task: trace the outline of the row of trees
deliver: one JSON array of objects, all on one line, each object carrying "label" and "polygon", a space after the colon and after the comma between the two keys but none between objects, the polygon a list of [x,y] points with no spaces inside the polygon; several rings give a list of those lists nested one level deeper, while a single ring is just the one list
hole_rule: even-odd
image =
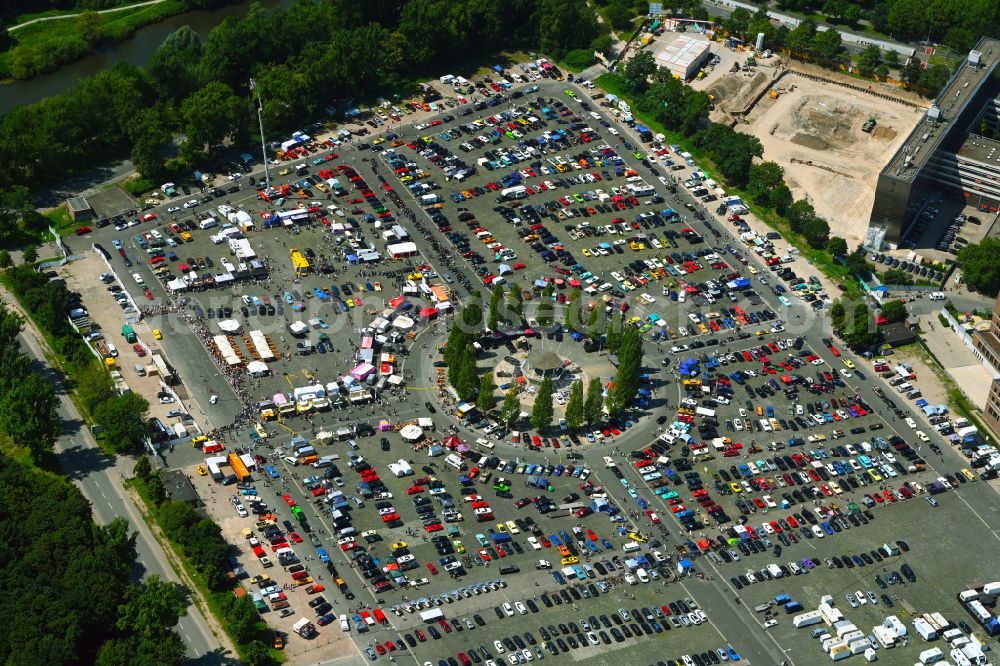
[{"label": "row of trees", "polygon": [[878,31],[904,41],[921,42],[925,40],[946,44],[959,51],[971,49],[982,35],[1000,35],[1000,8],[994,3],[986,1],[967,3],[956,0],[940,0],[930,3],[920,0],[880,0],[876,2],[869,0],[778,0],[779,8],[805,12],[820,12],[832,21],[855,24],[863,20],[868,22]]},{"label": "row of trees", "polygon": [[185,555],[191,562],[197,571],[203,575],[210,590],[216,591],[226,589],[229,584],[228,573],[228,558],[229,547],[221,533],[221,528],[213,521],[201,515],[190,505],[184,502],[169,499],[164,484],[157,471],[152,470],[146,457],[140,457],[135,468],[136,476],[145,486],[151,499],[155,505],[159,524],[168,538],[182,546]]},{"label": "row of trees", "polygon": [[[738,8],[722,23],[726,29],[750,42],[754,42],[758,33],[765,33],[765,44],[772,49],[787,49],[802,59],[815,60],[823,64],[833,66],[849,63],[849,54],[843,49],[842,38],[836,30],[818,31],[816,21],[811,18],[805,19],[792,30],[783,25],[775,26],[768,17],[764,8],[752,14],[746,9]],[[924,68],[915,57],[902,64],[896,51],[881,51],[877,45],[869,45],[858,57],[855,63],[858,71],[865,76],[883,79],[888,78],[892,70],[898,70],[900,81],[928,96],[934,96],[944,85],[950,77],[950,69],[941,63]],[[822,4],[843,7],[830,17],[843,17],[845,11],[849,14],[859,12],[858,5],[846,3],[841,0],[828,0]],[[971,48],[971,43],[961,50]]]},{"label": "row of trees", "polygon": [[831,322],[834,329],[842,340],[851,348],[858,351],[868,351],[875,345],[878,339],[878,331],[875,321],[874,313],[868,303],[864,300],[850,301],[838,300],[833,303],[830,309]]},{"label": "row of trees", "polygon": [[33,368],[30,358],[21,351],[19,338],[22,328],[22,320],[0,301],[0,432],[8,436],[15,444],[27,447],[33,459],[38,463],[46,453],[50,452],[62,430],[61,422],[56,410],[58,402],[53,388],[38,368]]},{"label": "row of trees", "polygon": [[63,478],[28,467],[0,453],[0,497],[4,497],[0,531],[11,536],[4,540],[4,557],[0,559],[0,573],[7,592],[0,601],[5,620],[0,627],[0,659],[6,663],[40,662],[55,665],[92,663],[101,666],[127,666],[145,664],[181,664],[185,646],[173,628],[185,607],[183,593],[175,586],[151,576],[140,583],[131,582],[137,558],[135,536],[125,519],[118,517],[102,527],[93,522],[89,503],[72,484]]},{"label": "row of trees", "polygon": [[[119,395],[108,374],[89,350],[80,336],[70,325],[66,315],[70,305],[70,295],[64,282],[50,280],[27,263],[6,270],[9,283],[36,324],[48,335],[56,350],[67,360],[68,370],[83,405],[95,421],[103,426],[105,439],[116,453],[137,452],[143,444],[147,431],[148,402],[141,395],[134,393]],[[50,388],[45,392],[46,383],[38,373],[4,374],[12,382],[11,395],[25,401],[21,407],[12,404],[13,411],[0,415],[0,430],[9,421],[12,433],[38,432],[40,440],[23,437],[24,442],[37,448],[38,453],[49,450],[61,430],[61,424],[55,413],[56,399]],[[18,350],[19,345],[3,346],[8,353]],[[4,394],[0,388],[0,401]]]},{"label": "row of trees", "polygon": [[385,87],[403,87],[416,76],[503,49],[538,48],[557,58],[574,48],[589,46],[600,30],[588,4],[569,0],[377,0],[361,4],[342,0],[319,2],[301,0],[269,10],[253,4],[243,18],[223,21],[204,42],[187,26],[168,36],[145,69],[122,63],[73,85],[66,92],[33,105],[17,107],[0,120],[0,193],[16,185],[32,185],[55,180],[114,156],[130,155],[144,176],[155,179],[162,174],[169,145],[175,132],[185,136],[181,155],[191,163],[230,141],[241,143],[256,123],[256,108],[247,85],[252,77],[264,99],[264,124],[274,136],[324,115],[324,107],[351,98],[364,98]]}]

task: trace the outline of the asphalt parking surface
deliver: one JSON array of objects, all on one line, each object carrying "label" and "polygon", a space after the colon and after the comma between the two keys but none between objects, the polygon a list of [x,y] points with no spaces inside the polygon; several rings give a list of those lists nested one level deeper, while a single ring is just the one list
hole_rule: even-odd
[{"label": "asphalt parking surface", "polygon": [[[658,226],[647,216],[648,226],[621,233],[572,239],[566,226],[581,220],[545,220],[546,227],[599,284],[607,280],[612,286],[592,299],[603,304],[603,296],[611,296],[617,306],[626,301],[631,307],[626,317],[657,314],[678,337],[658,344],[651,339],[655,328],[647,331],[646,363],[655,380],[668,379],[655,391],[653,406],[669,402],[674,409],[656,411],[652,416],[667,416],[668,427],[685,394],[685,387],[662,368],[663,359],[672,369],[675,362],[696,356],[746,350],[768,343],[803,338],[803,349],[767,351],[772,363],[787,362],[802,351],[812,351],[825,362],[821,365],[776,370],[776,374],[746,378],[742,386],[732,379],[733,394],[731,403],[706,406],[700,394],[696,404],[717,411],[716,437],[727,437],[743,445],[736,457],[724,457],[716,450],[714,459],[691,462],[689,471],[698,473],[703,486],[731,520],[738,519],[742,511],[735,500],[753,503],[755,513],[747,515],[748,523],[760,525],[766,517],[749,496],[762,500],[766,494],[779,503],[782,494],[815,487],[829,485],[828,479],[782,487],[777,478],[783,471],[771,470],[754,475],[774,480],[775,489],[748,491],[724,496],[714,483],[725,483],[720,470],[730,471],[731,465],[773,456],[812,451],[815,458],[829,464],[858,456],[835,456],[834,447],[843,444],[856,445],[875,436],[898,435],[915,446],[911,432],[871,390],[876,380],[868,365],[854,359],[868,378],[840,377],[844,384],[814,397],[805,390],[805,378],[824,383],[828,380],[816,378],[816,371],[832,373],[846,367],[823,342],[823,326],[808,316],[811,309],[796,297],[785,307],[770,290],[778,279],[752,256],[732,235],[733,225],[705,210],[680,187],[677,202],[672,193],[615,138],[594,118],[582,121],[591,125],[599,136],[588,144],[574,144],[540,157],[566,157],[603,144],[613,148],[623,164],[526,177],[529,184],[599,172],[601,181],[568,184],[518,201],[541,204],[561,197],[624,184],[624,177],[614,176],[614,166],[633,169],[658,191],[664,202],[654,204],[652,196],[644,197],[632,208],[581,218],[593,226],[610,224],[613,218],[622,217],[630,224],[638,214],[672,208],[681,219]],[[960,486],[956,492],[943,495],[942,506],[934,510],[920,498],[894,503],[881,502],[870,509],[876,520],[825,537],[808,539],[799,532],[798,543],[785,546],[780,559],[771,554],[778,537],[765,535],[773,544],[762,553],[742,557],[740,562],[716,564],[702,555],[695,558],[694,570],[705,578],[687,577],[677,582],[619,585],[595,598],[577,601],[580,610],[571,612],[573,617],[607,614],[621,607],[631,608],[657,605],[689,597],[696,600],[711,622],[692,628],[673,630],[663,637],[678,655],[693,651],[705,651],[730,643],[753,663],[811,663],[814,647],[784,621],[766,631],[761,628],[760,617],[749,608],[783,591],[809,608],[815,607],[821,594],[833,594],[839,607],[847,604],[842,592],[862,583],[858,576],[871,578],[878,566],[851,569],[826,569],[825,559],[839,553],[869,551],[890,539],[903,538],[911,544],[913,550],[898,561],[908,561],[918,573],[918,583],[891,592],[907,599],[921,610],[957,613],[951,600],[958,588],[983,576],[974,573],[976,562],[983,560],[976,548],[987,548],[994,537],[992,507],[997,503],[993,490],[983,482]],[[334,262],[337,272],[328,276],[309,275],[296,284],[288,256],[289,247],[312,248],[319,257],[339,257],[342,250],[321,223],[300,228],[294,236],[285,230],[253,232],[248,236],[260,256],[270,257],[271,283],[196,294],[203,310],[231,307],[246,330],[260,329],[270,336],[282,353],[273,375],[248,388],[254,401],[308,382],[307,372],[328,382],[352,366],[349,357],[358,341],[356,329],[371,304],[380,309],[395,293],[391,284],[416,269],[419,259],[368,268],[374,275],[361,275],[362,268]],[[500,578],[498,567],[514,561],[521,572],[503,576],[507,587],[442,606],[449,618],[481,614],[487,627],[446,634],[442,639],[420,643],[412,650],[420,661],[450,657],[473,645],[485,644],[496,657],[491,641],[506,635],[520,634],[568,617],[563,606],[500,620],[492,608],[503,601],[539,597],[544,592],[562,588],[548,572],[535,572],[532,562],[542,556],[554,563],[558,558],[552,547],[536,552],[527,543],[525,531],[516,536],[524,552],[511,554],[489,565],[467,565],[468,575],[458,581],[428,572],[426,565],[440,557],[415,521],[417,512],[406,492],[414,477],[395,480],[385,466],[401,457],[412,460],[416,478],[424,475],[425,454],[411,452],[395,432],[387,433],[390,451],[381,451],[380,434],[358,439],[361,453],[380,474],[405,525],[416,524],[416,537],[406,534],[406,526],[382,531],[382,541],[372,545],[372,557],[385,558],[395,541],[406,541],[419,565],[412,577],[429,579],[424,586],[375,595],[362,586],[363,577],[349,567],[332,534],[328,519],[315,511],[313,498],[302,491],[302,478],[324,471],[290,467],[274,460],[281,480],[258,481],[256,490],[272,508],[277,506],[279,522],[292,519],[286,503],[272,491],[280,489],[306,510],[310,524],[356,599],[349,601],[329,585],[324,593],[337,613],[347,613],[359,602],[385,609],[403,601],[404,594],[411,599],[447,591],[479,581]],[[687,539],[697,540],[703,531],[708,539],[718,534],[716,526],[694,527],[689,535],[676,521],[669,504],[650,489],[631,458],[623,455],[616,458],[618,470],[629,484],[626,488],[602,462],[603,456],[640,449],[656,441],[663,428],[647,412],[638,414],[634,425],[608,441],[570,448],[569,453],[580,452],[591,473],[589,481],[608,490],[611,499],[626,511],[638,513],[631,520],[639,531],[650,532],[649,517],[637,505],[640,498],[659,515],[668,535],[655,534],[663,543],[658,550],[672,557],[670,571],[679,556],[693,554]],[[458,218],[459,208],[467,208],[502,246],[518,254],[504,262],[512,266],[523,262],[526,268],[514,270],[512,277],[525,289],[537,279],[570,279],[583,273],[559,274],[553,268],[567,266],[560,262],[545,263],[518,233],[519,228],[496,212],[496,193],[492,191],[460,203],[451,200],[451,192],[482,185],[510,173],[514,166],[488,172],[482,167],[477,174],[459,185],[446,182],[441,168],[404,145],[395,148],[402,157],[431,174],[423,181],[437,180],[444,202],[440,210],[454,230],[467,235],[469,248],[480,253],[492,272],[499,264]],[[403,199],[403,205],[389,205],[432,266],[456,280],[450,285],[461,298],[461,279],[478,288],[484,284],[476,272],[477,266],[455,251],[451,240],[436,228],[388,167],[390,156],[339,147],[337,163],[351,164],[374,185],[370,165],[362,158],[379,157],[378,172]],[[150,318],[150,325],[164,332],[162,344],[190,390],[216,427],[230,422],[240,408],[240,402],[206,360],[202,344],[179,315],[174,313]],[[362,306],[351,310],[352,318],[335,316],[330,305],[318,305],[318,299],[306,301],[307,310],[297,316],[304,321],[319,315],[330,327],[309,333],[312,338],[324,331],[334,342],[334,352],[309,356],[288,355],[294,351],[294,340],[281,341],[287,322],[293,315],[281,294],[292,289],[304,292],[310,287],[351,282],[356,285],[380,280],[383,291],[361,292]],[[389,405],[319,413],[310,422],[299,416],[266,427],[270,436],[252,451],[270,458],[295,432],[310,439],[316,431],[353,423],[375,424],[383,416],[398,421],[427,414],[424,402],[434,402],[435,391],[413,390],[406,394],[387,396]],[[494,476],[510,477],[512,498],[498,498],[489,483],[476,486],[495,512],[495,521],[478,525],[468,516],[459,524],[460,539],[468,554],[479,548],[475,535],[491,524],[496,532],[496,522],[531,516],[546,535],[570,530],[576,522],[613,543],[618,550],[625,539],[603,513],[581,518],[545,518],[532,507],[513,509],[513,501],[527,495],[523,476],[494,470]],[[734,427],[740,408],[773,407],[776,419],[789,419],[788,406],[832,399],[870,406],[868,415],[792,430],[790,426],[774,433],[740,431]],[[686,276],[664,275],[626,293],[611,272],[624,272],[628,263],[640,259],[658,259],[666,267],[666,254],[697,251],[719,249],[719,261],[726,261],[727,267],[711,268],[714,257],[695,257],[701,266]],[[664,659],[663,643],[648,636],[600,647],[573,649],[571,658],[596,663],[620,662],[621,648],[628,649],[630,662]],[[432,374],[429,360],[423,351],[414,352],[413,347],[435,349],[445,333],[443,325],[427,327],[413,343],[402,341],[394,351],[412,376],[411,389],[426,388]],[[735,293],[735,302],[724,295],[712,305],[693,295],[682,304],[663,292],[680,291],[681,280],[701,282],[727,275],[734,270],[750,280],[750,286]],[[773,562],[799,561],[808,557],[820,564],[808,574],[750,585],[742,590],[734,590],[729,578]],[[126,233],[101,229],[93,237],[108,250],[124,284],[140,302],[146,298],[128,277],[138,271],[157,298],[165,295],[145,261],[126,269],[112,247],[111,237],[127,239]],[[501,459],[546,464],[569,463],[566,449],[535,452],[512,446],[509,436],[492,451]],[[983,538],[947,563],[927,554],[945,540],[963,539],[963,531],[978,520],[984,523]],[[211,256],[219,260],[229,252],[209,240],[210,231],[192,231],[193,240],[175,249],[181,259]],[[241,316],[239,295],[269,293],[273,305],[281,303],[285,314]],[[773,395],[747,394],[744,386],[761,388],[770,380],[796,374],[803,377],[798,396],[791,399],[779,391]],[[835,503],[845,512],[849,499],[858,500],[879,487],[874,483],[827,496],[821,489],[822,504],[829,509]],[[280,621],[267,614],[268,621],[286,630],[297,617],[312,617],[303,589],[288,592],[296,614]],[[372,500],[366,500],[366,507],[351,510],[358,533],[381,526]],[[945,445],[940,457],[921,452],[929,467],[954,471],[964,465],[954,451]],[[482,433],[456,423],[439,409],[433,417],[440,435],[453,426],[470,443]],[[183,446],[166,455],[170,466],[190,467],[202,461],[202,456],[190,447]],[[573,491],[582,495],[579,478],[554,477],[554,491],[534,493],[553,496],[556,502]],[[245,206],[254,216],[264,207],[245,185],[240,191],[218,201]],[[497,145],[486,146],[464,153],[457,146],[469,136],[439,142],[471,165]],[[330,573],[305,557],[317,558],[316,548],[307,541],[294,547],[313,574],[324,575],[323,584],[329,583]],[[769,507],[766,520],[784,519],[807,508],[816,509],[811,498],[803,498],[787,509]],[[455,499],[460,499],[458,475],[436,463],[433,473]],[[347,465],[348,450],[336,443],[330,448],[341,456],[337,465],[352,496],[357,479]],[[725,327],[726,311],[738,305],[746,313],[758,316],[738,329]],[[393,628],[390,634],[409,632],[418,622],[416,613],[403,613],[403,618],[387,612]],[[247,423],[224,433],[229,448],[250,446]],[[572,110],[585,111],[561,93],[567,84],[544,83],[541,87],[545,98],[559,97]],[[917,480],[924,485],[938,474],[928,471],[916,474],[902,474],[884,481],[896,490],[903,481]],[[692,485],[683,481],[669,486],[689,508],[699,508],[692,495]],[[763,369],[761,361],[741,361],[714,369],[716,373]],[[669,466],[683,474],[677,463],[688,457],[681,442],[674,442],[666,453],[673,460]],[[451,120],[433,128],[433,134],[452,130],[457,124],[488,115],[486,111]],[[826,435],[826,441],[788,445],[789,437],[806,437],[819,433]],[[419,141],[431,131],[397,130],[403,141]],[[865,433],[831,439],[832,430],[865,427]],[[602,241],[611,245],[607,255],[585,257],[583,249],[599,248]],[[688,314],[700,311],[708,332],[702,334]],[[405,221],[404,206],[419,220],[424,232]],[[355,636],[358,646],[365,647],[369,636],[382,636],[381,630]],[[552,120],[531,135],[568,126]],[[878,621],[870,605],[852,613]],[[685,203],[709,219],[709,228],[695,219]],[[591,108],[612,125],[614,120],[591,100]],[[149,223],[130,229],[127,235],[148,231]],[[264,571],[251,559],[248,563],[251,575]],[[518,142],[507,137],[501,139],[501,148],[515,146]],[[140,251],[125,244],[130,258],[141,258]],[[955,564],[967,562],[969,581],[960,580],[965,570]],[[279,566],[266,571],[282,583]],[[747,261],[746,268],[734,252],[725,252],[727,243]],[[784,448],[773,451],[766,449],[770,442],[781,442]],[[221,396],[217,405],[210,405],[207,397],[214,393]],[[755,443],[764,450],[744,458]],[[611,556],[601,553],[592,555],[590,563]],[[624,138],[632,134],[625,128],[614,123]],[[630,242],[641,242],[646,249],[633,250]],[[654,302],[639,302],[639,294],[647,294]],[[670,172],[658,164],[658,174],[667,177]],[[659,249],[651,242],[654,235],[664,247]],[[399,276],[387,276],[386,269],[400,271]],[[680,326],[691,329],[688,336],[681,336]],[[334,624],[320,632],[341,631]],[[440,266],[445,257],[455,268]],[[576,88],[579,99],[586,99],[584,91]],[[531,159],[517,168],[532,168]],[[893,398],[909,413],[903,399]],[[878,422],[884,427],[880,431],[870,429]],[[621,598],[624,590],[637,598]],[[378,146],[387,150],[393,140]],[[699,433],[698,439],[708,439],[708,433]],[[705,419],[697,418],[696,425],[705,425]],[[584,207],[576,201],[567,208]],[[718,386],[712,386],[712,394],[719,395]],[[321,195],[317,198],[324,206],[328,203]],[[710,521],[704,512],[697,519]],[[372,231],[361,223],[370,238]],[[704,371],[708,359],[700,361]],[[821,448],[831,457],[824,459]]]}]

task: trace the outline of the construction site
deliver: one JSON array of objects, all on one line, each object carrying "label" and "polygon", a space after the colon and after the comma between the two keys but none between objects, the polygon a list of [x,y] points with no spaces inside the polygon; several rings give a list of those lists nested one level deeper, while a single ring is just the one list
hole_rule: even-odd
[{"label": "construction site", "polygon": [[806,199],[812,203],[818,214],[829,221],[832,235],[844,237],[851,247],[861,243],[868,225],[879,171],[921,118],[926,103],[893,87],[870,84],[836,73],[795,63],[790,68],[773,57],[767,62],[733,71],[715,81],[707,90],[716,97],[715,121],[734,123],[737,129],[757,136],[763,144],[765,159],[776,162],[785,169],[785,178],[796,199]]}]

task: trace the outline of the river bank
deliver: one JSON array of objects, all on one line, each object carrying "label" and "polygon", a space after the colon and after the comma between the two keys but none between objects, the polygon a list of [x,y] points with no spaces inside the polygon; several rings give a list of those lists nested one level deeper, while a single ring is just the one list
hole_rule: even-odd
[{"label": "river bank", "polygon": [[0,52],[0,77],[4,83],[29,80],[90,56],[109,45],[129,38],[140,29],[186,12],[187,8],[181,0],[157,0],[153,2],[143,2],[136,5],[97,12],[91,27],[93,37],[89,41],[82,33],[87,33],[79,27],[85,19],[78,13],[18,19],[20,26],[13,30],[8,29],[9,48]]},{"label": "river bank", "polygon": [[[7,78],[0,87],[0,114],[6,113],[16,106],[35,103],[45,98],[62,93],[75,81],[92,76],[105,69],[109,69],[122,62],[145,67],[153,53],[167,36],[183,26],[191,27],[203,41],[214,28],[228,18],[245,16],[251,1],[242,0],[211,10],[174,11],[154,20],[147,20],[144,27],[133,28],[124,37],[114,40],[105,40],[92,49],[52,71],[24,80]],[[164,0],[156,4],[104,15],[107,18],[136,20],[131,11],[163,11],[170,6],[177,7],[183,0]],[[36,29],[47,24],[50,29],[56,24],[65,23],[69,26],[68,35],[75,37],[75,19],[40,21],[15,31],[11,37],[23,38],[19,33]],[[267,9],[288,3],[292,0],[258,0],[258,4]],[[10,52],[0,52],[0,65]]]}]

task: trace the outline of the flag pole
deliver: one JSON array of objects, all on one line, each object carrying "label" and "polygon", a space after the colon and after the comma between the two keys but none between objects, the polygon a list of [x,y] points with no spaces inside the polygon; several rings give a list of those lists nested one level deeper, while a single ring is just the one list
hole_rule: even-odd
[{"label": "flag pole", "polygon": [[[262,114],[263,101],[259,90],[257,90],[257,102],[258,100],[257,111],[262,150],[262,156],[264,164],[265,174],[265,186],[270,187],[269,165],[268,160],[263,127]],[[252,93],[255,90],[256,86],[254,81],[251,77],[250,82],[250,89]]]}]

